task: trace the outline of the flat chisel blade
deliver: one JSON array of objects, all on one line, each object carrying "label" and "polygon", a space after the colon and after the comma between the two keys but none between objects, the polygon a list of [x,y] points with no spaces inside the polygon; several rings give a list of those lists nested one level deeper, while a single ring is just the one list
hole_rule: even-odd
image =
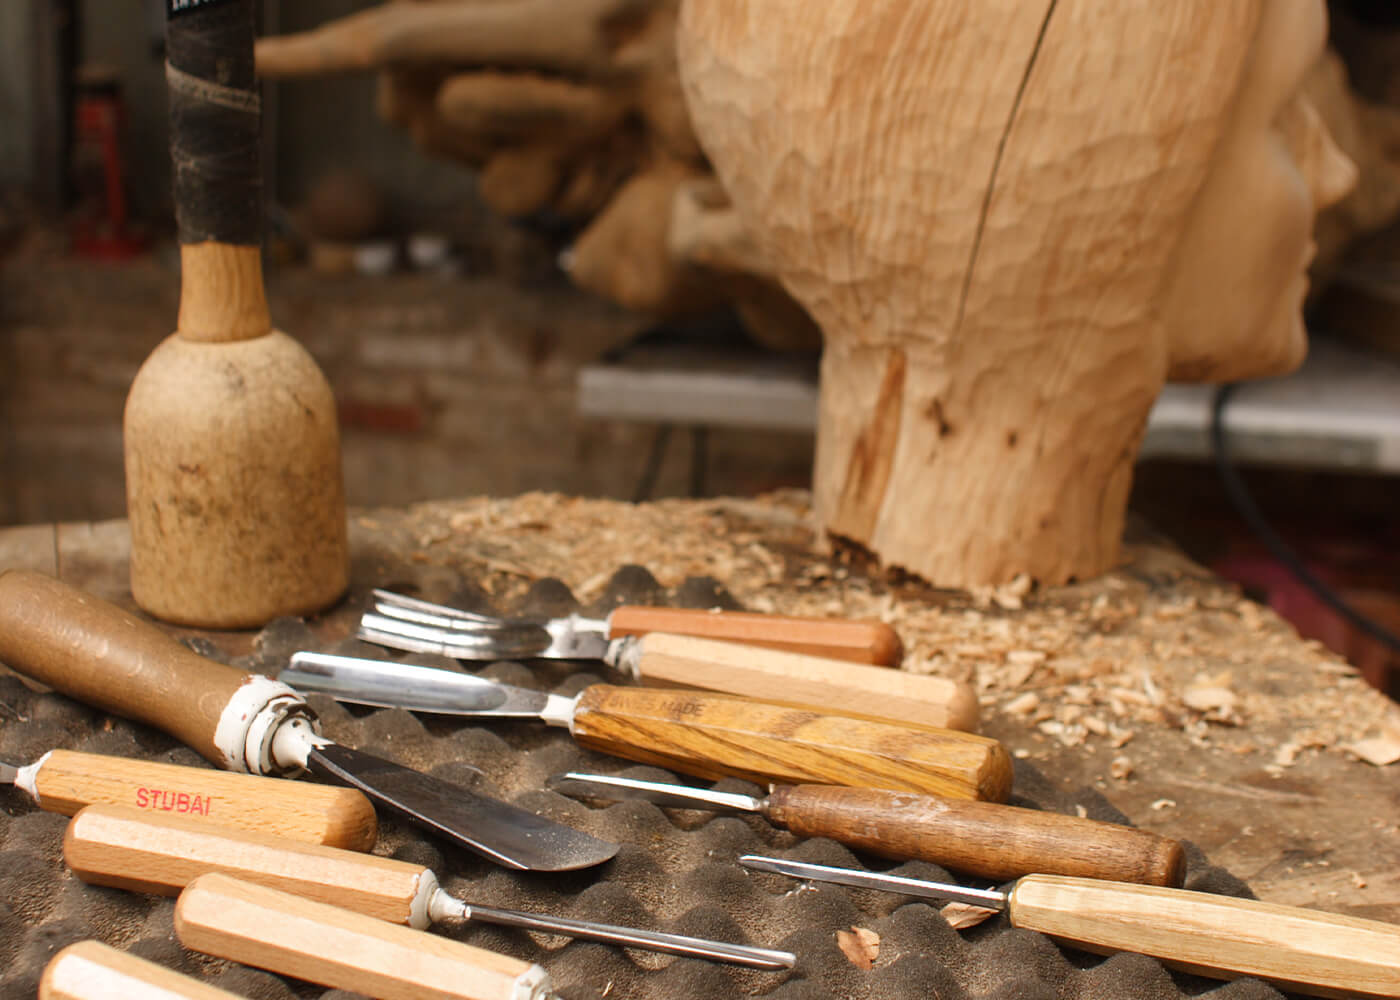
[{"label": "flat chisel blade", "polygon": [[319,779],[357,788],[377,804],[505,866],[521,870],[564,871],[590,867],[609,860],[618,852],[619,846],[515,806],[489,798],[375,756],[335,744],[328,744],[309,750],[306,768]]}]

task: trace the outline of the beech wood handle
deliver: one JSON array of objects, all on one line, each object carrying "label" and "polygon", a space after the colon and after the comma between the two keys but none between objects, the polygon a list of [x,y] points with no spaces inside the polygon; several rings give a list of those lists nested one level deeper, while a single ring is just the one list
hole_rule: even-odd
[{"label": "beech wood handle", "polygon": [[685,686],[844,713],[862,715],[973,732],[978,725],[979,707],[975,690],[970,685],[945,678],[831,659],[807,654],[682,635],[651,633],[637,640],[636,666],[642,683]]},{"label": "beech wood handle", "polygon": [[60,750],[46,754],[36,772],[35,785],[38,805],[47,810],[71,816],[92,803],[123,805],[157,814],[175,814],[213,824],[274,834],[299,841],[363,851],[373,848],[377,834],[377,818],[371,802],[358,790],[155,762]]},{"label": "beech wood handle", "polygon": [[1011,760],[998,741],[973,734],[855,716],[821,713],[786,705],[691,691],[594,685],[581,692],[570,727],[579,744],[618,756],[712,779],[731,775],[762,783],[817,783],[923,792],[952,798],[1005,800],[1012,782]]},{"label": "beech wood handle", "polygon": [[0,660],[12,669],[91,706],[160,728],[217,764],[226,760],[213,741],[220,714],[238,688],[252,675],[197,655],[157,628],[109,603],[44,574],[26,570],[0,572]]},{"label": "beech wood handle", "polygon": [[893,627],[881,622],[812,618],[731,611],[713,612],[705,610],[623,605],[609,615],[608,638],[660,632],[739,642],[754,646],[787,650],[819,657],[880,666],[898,666],[903,654],[902,642]]},{"label": "beech wood handle", "polygon": [[1185,855],[1179,842],[1144,830],[1067,815],[986,802],[952,800],[883,790],[801,785],[776,787],[767,798],[765,815],[802,837],[828,837],[887,858],[928,860],[954,871],[1000,881],[1035,873],[1069,875],[1154,885],[1181,886],[1185,873]]},{"label": "beech wood handle", "polygon": [[65,947],[47,964],[41,979],[37,996],[41,1000],[110,1000],[118,997],[122,1000],[237,1000],[236,995],[133,955],[121,952],[96,940],[88,940]]},{"label": "beech wood handle", "polygon": [[1101,882],[1057,876],[1034,875],[1021,879],[1011,893],[1010,918],[1014,926],[1040,931],[1093,952],[1133,951],[1156,957],[1172,967],[1220,978],[1258,976],[1292,991],[1323,996],[1400,997],[1400,926],[1306,909],[1184,890]]},{"label": "beech wood handle", "polygon": [[[427,891],[436,886],[436,878],[422,866],[372,855],[295,841],[267,834],[222,827],[178,816],[156,816],[127,806],[95,805],[82,809],[69,824],[63,844],[65,862],[76,875],[87,883],[161,895],[174,895],[203,873],[219,872],[396,923],[409,923],[415,897],[427,884]],[[426,911],[417,917],[416,926],[427,926]]]},{"label": "beech wood handle", "polygon": [[390,925],[375,918],[218,874],[206,874],[194,880],[181,894],[175,910],[175,931],[184,947],[314,983],[390,1000],[541,1000],[550,995],[550,979],[541,967],[420,930]]}]

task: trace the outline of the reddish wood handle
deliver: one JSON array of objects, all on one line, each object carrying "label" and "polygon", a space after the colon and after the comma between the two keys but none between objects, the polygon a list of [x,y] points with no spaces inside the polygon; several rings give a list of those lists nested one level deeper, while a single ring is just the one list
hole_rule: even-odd
[{"label": "reddish wood handle", "polygon": [[0,574],[0,660],[10,668],[96,708],[163,729],[215,763],[224,763],[224,756],[213,742],[221,712],[235,692],[251,675],[196,655],[160,630],[109,603],[36,571],[13,570]]},{"label": "reddish wood handle", "polygon": [[1034,873],[1077,876],[1164,886],[1181,886],[1185,873],[1185,857],[1179,842],[1139,829],[1060,814],[985,802],[959,801],[877,790],[808,785],[776,787],[767,800],[766,815],[802,837],[826,836],[888,858],[928,860],[955,871],[1001,881]]},{"label": "reddish wood handle", "polygon": [[636,606],[620,606],[609,615],[609,638],[660,632],[740,642],[750,645],[779,649],[832,659],[884,666],[898,666],[903,653],[901,640],[893,628],[882,622],[811,618],[732,611],[714,612],[705,610]]},{"label": "reddish wood handle", "polygon": [[732,775],[759,782],[830,784],[922,792],[954,798],[1004,800],[1011,788],[1012,770],[1009,756],[997,741],[969,733],[861,717],[816,712],[781,704],[690,691],[593,685],[580,695],[570,729],[581,746],[711,779]]},{"label": "reddish wood handle", "polygon": [[38,804],[44,809],[70,816],[92,803],[132,807],[150,814],[186,817],[204,826],[212,825],[259,831],[303,842],[364,851],[374,847],[377,831],[377,817],[370,801],[355,789],[146,761],[58,750],[45,755],[34,781]]}]

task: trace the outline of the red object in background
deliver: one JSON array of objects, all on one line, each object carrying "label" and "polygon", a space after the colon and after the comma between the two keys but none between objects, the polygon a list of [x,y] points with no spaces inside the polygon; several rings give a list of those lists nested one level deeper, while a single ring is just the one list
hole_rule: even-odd
[{"label": "red object in background", "polygon": [[[1323,601],[1284,565],[1263,550],[1243,548],[1214,562],[1211,568],[1222,577],[1240,585],[1290,623],[1306,638],[1316,640],[1343,657],[1360,671],[1368,683],[1400,702],[1400,654],[1359,628]],[[1400,582],[1385,588],[1374,583],[1374,571],[1366,573],[1350,570],[1347,558],[1327,559],[1312,554],[1302,556],[1310,572],[1336,591],[1337,596],[1362,615],[1394,633],[1400,633]]]},{"label": "red object in background", "polygon": [[149,241],[131,230],[126,197],[124,161],[122,149],[126,123],[126,115],[119,82],[114,75],[89,69],[79,72],[75,110],[73,166],[77,201],[71,235],[73,251],[81,255],[111,260],[128,259],[145,251]]}]

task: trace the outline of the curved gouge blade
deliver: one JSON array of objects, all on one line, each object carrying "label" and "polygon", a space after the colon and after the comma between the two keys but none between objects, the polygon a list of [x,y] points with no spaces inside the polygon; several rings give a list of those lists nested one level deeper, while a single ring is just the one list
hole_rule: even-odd
[{"label": "curved gouge blade", "polygon": [[984,890],[859,870],[753,855],[744,855],[739,858],[739,864],[750,869],[784,875],[789,877],[838,884],[850,887],[896,892],[912,896],[961,902],[990,909],[1005,910],[1008,904],[1008,894],[995,890]]},{"label": "curved gouge blade", "polygon": [[504,627],[483,626],[484,631],[461,631],[367,612],[361,619],[357,635],[362,640],[392,648],[440,655],[463,660],[491,660],[535,657],[545,652],[552,642],[550,634],[542,628],[533,625]]},{"label": "curved gouge blade", "polygon": [[317,778],[357,788],[382,806],[419,825],[428,828],[509,868],[540,871],[567,871],[594,866],[613,858],[620,846],[503,802],[479,796],[460,786],[451,784],[371,755],[329,743],[308,752],[307,767]]},{"label": "curved gouge blade", "polygon": [[538,718],[548,707],[551,695],[457,672],[389,661],[303,651],[293,654],[288,668],[279,673],[279,679],[299,691],[325,693],[341,701],[378,707],[393,707],[413,711],[464,716],[481,715],[497,718]]}]

